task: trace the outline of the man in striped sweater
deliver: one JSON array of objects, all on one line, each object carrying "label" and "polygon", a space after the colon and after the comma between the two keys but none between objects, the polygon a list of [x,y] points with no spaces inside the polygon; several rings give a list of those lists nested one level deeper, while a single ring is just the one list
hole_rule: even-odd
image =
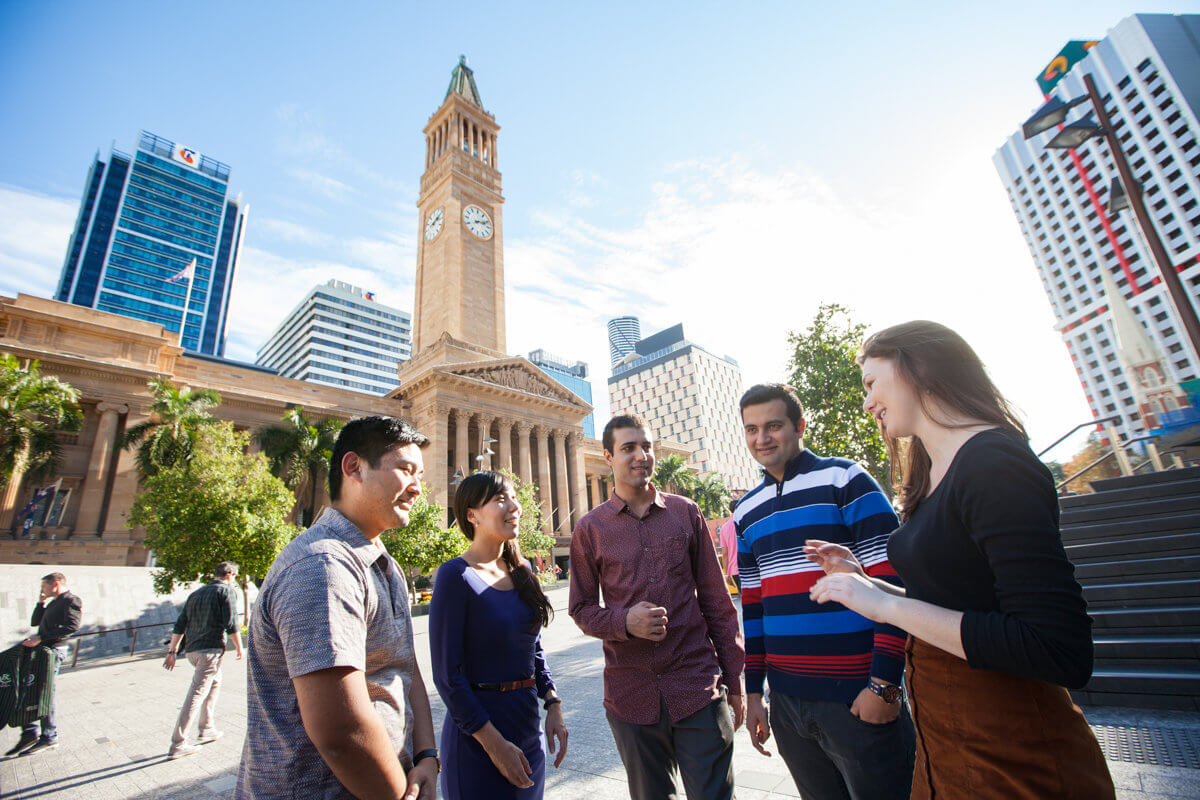
[{"label": "man in striped sweater", "polygon": [[[756,750],[770,756],[763,746],[774,728],[779,749],[803,798],[820,799],[909,798],[916,737],[898,685],[903,671],[905,633],[895,627],[877,624],[835,603],[819,605],[809,599],[810,586],[825,573],[804,555],[805,540],[824,540],[849,547],[869,575],[899,583],[887,560],[887,539],[898,526],[898,519],[876,481],[857,464],[845,459],[819,457],[803,447],[803,409],[792,388],[779,384],[754,385],[739,401],[747,444],[765,473],[763,482],[740,501],[735,512],[746,652],[747,727]],[[764,698],[764,682],[769,684],[769,708]]]}]

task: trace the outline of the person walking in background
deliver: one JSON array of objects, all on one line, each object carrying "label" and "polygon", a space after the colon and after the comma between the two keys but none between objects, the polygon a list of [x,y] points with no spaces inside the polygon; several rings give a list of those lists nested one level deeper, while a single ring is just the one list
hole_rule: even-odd
[{"label": "person walking in background", "polygon": [[579,520],[571,540],[570,614],[583,632],[604,641],[604,703],[618,751],[625,766],[632,800],[661,800],[677,797],[673,774],[677,766],[690,800],[727,800],[733,796],[733,737],[744,716],[741,676],[745,655],[736,612],[724,582],[711,537],[699,508],[689,499],[658,491],[651,481],[654,473],[653,437],[644,421],[634,415],[617,415],[605,427],[602,438],[605,459],[614,472],[614,496]]},{"label": "person walking in background", "polygon": [[[37,627],[37,633],[20,643],[27,648],[47,647],[52,653],[49,668],[55,681],[66,654],[68,639],[81,628],[82,603],[80,598],[68,590],[66,577],[60,572],[54,572],[42,577],[38,603],[33,610],[30,624]],[[5,755],[29,755],[58,747],[58,731],[56,723],[57,699],[55,690],[51,695],[48,714],[24,726],[18,742]]]},{"label": "person walking in background", "polygon": [[888,540],[888,557],[903,580],[905,589],[865,574],[857,555],[839,544],[813,540],[805,551],[827,573],[811,590],[817,603],[839,603],[877,621],[908,630],[906,678],[919,745],[911,796],[1018,800],[1114,798],[1113,784],[1097,739],[1067,691],[1087,684],[1094,664],[1091,626],[1082,592],[1060,538],[1058,502],[1051,473],[1031,451],[1024,427],[988,375],[978,356],[958,334],[938,323],[915,320],[868,336],[860,357],[866,411],[882,426],[898,485],[902,525]]},{"label": "person walking in background", "polygon": [[733,519],[733,515],[737,504],[737,499],[731,501],[729,511],[730,517],[720,528],[718,537],[721,549],[721,558],[726,576],[730,579],[738,591],[740,599],[741,583],[738,565],[736,526]]},{"label": "person walking in background", "polygon": [[542,699],[546,711],[545,740],[558,768],[566,754],[568,734],[560,701],[542,650],[540,631],[552,619],[551,605],[517,544],[521,511],[512,483],[500,473],[485,470],[466,477],[455,490],[454,511],[457,524],[471,544],[464,554],[443,564],[437,571],[429,624],[433,679],[448,710],[441,733],[443,794],[448,800],[501,799],[541,800],[544,792],[545,758],[538,701]]},{"label": "person walking in background", "polygon": [[181,641],[186,644],[186,656],[194,669],[192,680],[173,732],[168,758],[174,759],[196,753],[201,747],[187,743],[187,734],[192,720],[199,710],[198,743],[203,744],[215,741],[224,734],[215,727],[215,708],[222,680],[222,660],[226,651],[226,634],[232,636],[238,661],[243,658],[243,648],[238,625],[236,583],[239,566],[232,561],[223,561],[214,570],[214,580],[189,595],[176,621],[164,662],[164,669],[174,670]]},{"label": "person walking in background", "polygon": [[[899,522],[880,486],[861,466],[849,460],[818,456],[803,446],[804,410],[791,386],[762,383],[748,389],[739,402],[747,446],[764,471],[763,482],[741,499],[735,512],[743,586],[742,608],[747,652],[747,725],[754,747],[769,756],[764,746],[773,728],[778,747],[802,796],[811,798],[901,800],[909,796],[916,738],[899,687],[903,665],[904,632],[845,609],[819,606],[809,592],[824,572],[804,557],[805,540],[815,537],[835,541],[856,554],[870,574],[884,581],[897,582],[886,556],[887,540]],[[764,697],[764,683],[769,685],[769,704]]]}]

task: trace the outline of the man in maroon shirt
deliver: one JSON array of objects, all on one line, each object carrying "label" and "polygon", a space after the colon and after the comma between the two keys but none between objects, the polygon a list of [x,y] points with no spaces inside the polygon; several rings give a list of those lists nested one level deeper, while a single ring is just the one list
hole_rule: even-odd
[{"label": "man in maroon shirt", "polygon": [[570,571],[570,614],[584,633],[604,640],[604,703],[616,745],[626,769],[632,800],[657,800],[676,797],[673,770],[678,767],[690,800],[725,800],[733,796],[733,732],[743,723],[744,707],[741,680],[745,656],[740,626],[701,512],[692,500],[658,491],[651,482],[655,463],[652,436],[643,419],[620,414],[610,421],[603,432],[604,456],[614,473],[614,496],[581,518],[572,537]]}]

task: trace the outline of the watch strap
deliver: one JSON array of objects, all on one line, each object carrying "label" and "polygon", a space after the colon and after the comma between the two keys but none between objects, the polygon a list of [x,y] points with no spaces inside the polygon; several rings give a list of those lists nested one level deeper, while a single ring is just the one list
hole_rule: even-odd
[{"label": "watch strap", "polygon": [[415,753],[413,757],[413,765],[414,767],[423,760],[427,758],[433,758],[437,764],[439,774],[441,770],[440,759],[436,748],[428,748]]}]

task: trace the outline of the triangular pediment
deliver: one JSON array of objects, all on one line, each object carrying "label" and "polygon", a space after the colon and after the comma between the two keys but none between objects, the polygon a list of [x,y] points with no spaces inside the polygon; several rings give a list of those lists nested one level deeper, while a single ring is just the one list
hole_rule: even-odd
[{"label": "triangular pediment", "polygon": [[553,400],[582,408],[590,408],[589,404],[522,357],[441,365],[434,371],[447,375],[453,375],[508,390]]}]

